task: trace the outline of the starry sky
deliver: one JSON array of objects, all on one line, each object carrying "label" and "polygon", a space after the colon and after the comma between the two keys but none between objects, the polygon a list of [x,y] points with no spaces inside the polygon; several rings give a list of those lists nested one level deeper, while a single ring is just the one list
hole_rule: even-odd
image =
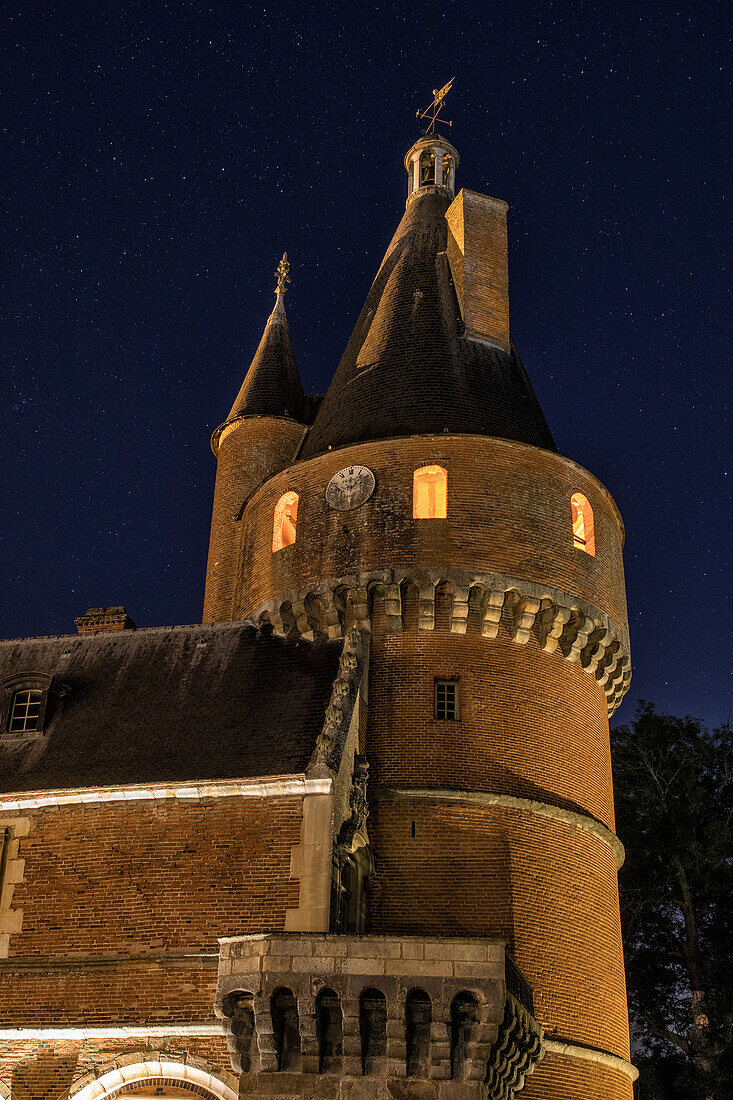
[{"label": "starry sky", "polygon": [[293,265],[287,312],[304,386],[316,393],[328,384],[405,203],[404,153],[420,133],[414,114],[449,77],[456,78],[446,111],[461,158],[457,184],[508,200],[512,331],[561,452],[590,469],[612,491],[627,525],[626,559],[634,680],[616,720],[629,720],[639,697],[716,726],[730,715],[732,661],[730,596],[731,494],[725,230],[728,221],[723,156],[730,98],[722,64],[730,36],[723,5],[710,1],[600,4],[579,0],[409,5],[282,1],[278,3],[44,2],[4,5],[1,17],[3,177],[1,523],[0,635],[7,637],[74,632],[73,620],[90,606],[124,604],[140,626],[200,621],[215,465],[208,438],[229,410],[273,304],[274,268],[285,249]]}]

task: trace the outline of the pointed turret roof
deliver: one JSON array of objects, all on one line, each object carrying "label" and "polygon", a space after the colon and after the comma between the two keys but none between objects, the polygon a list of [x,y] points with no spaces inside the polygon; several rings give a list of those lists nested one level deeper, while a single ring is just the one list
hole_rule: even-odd
[{"label": "pointed turret roof", "polygon": [[483,434],[516,440],[554,450],[555,445],[520,358],[513,346],[508,352],[484,343],[466,338],[446,253],[447,227],[445,215],[453,197],[446,187],[422,186],[408,199],[407,209],[388,248],[344,354],[299,457],[308,458],[329,449],[367,440],[404,435],[442,432]]},{"label": "pointed turret roof", "polygon": [[307,405],[292,346],[284,303],[284,287],[278,286],[275,306],[267,321],[263,334],[239,392],[225,423],[244,416],[283,416],[305,422]]}]

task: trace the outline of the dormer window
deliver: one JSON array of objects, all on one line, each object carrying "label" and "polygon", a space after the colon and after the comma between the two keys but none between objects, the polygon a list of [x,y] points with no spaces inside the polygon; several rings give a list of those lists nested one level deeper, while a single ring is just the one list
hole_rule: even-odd
[{"label": "dormer window", "polygon": [[2,712],[0,719],[0,736],[23,738],[33,738],[42,736],[59,700],[67,693],[68,688],[48,674],[33,672],[16,675],[0,682],[0,705]]},{"label": "dormer window", "polygon": [[17,690],[12,695],[9,718],[9,733],[23,733],[38,732],[41,727],[41,710],[43,703],[43,692],[36,689]]}]

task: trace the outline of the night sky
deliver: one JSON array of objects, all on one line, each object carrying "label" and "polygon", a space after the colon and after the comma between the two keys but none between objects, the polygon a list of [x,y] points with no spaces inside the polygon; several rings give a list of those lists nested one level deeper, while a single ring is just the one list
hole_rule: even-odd
[{"label": "night sky", "polygon": [[561,452],[587,467],[611,490],[624,518],[634,680],[616,720],[628,720],[639,697],[717,725],[730,715],[732,662],[730,598],[731,494],[725,232],[729,220],[722,160],[731,107],[723,67],[730,32],[720,3],[569,2],[356,5],[349,3],[123,3],[45,2],[5,6],[2,18],[4,239],[2,270],[2,563],[0,633],[5,637],[74,632],[73,619],[91,606],[124,604],[140,626],[200,621],[215,465],[208,439],[230,408],[273,304],[274,268],[285,249],[293,265],[286,309],[304,386],[315,393],[328,385],[405,203],[404,153],[420,133],[414,114],[450,76],[456,79],[446,110],[461,160],[457,184],[509,202],[512,331]]}]

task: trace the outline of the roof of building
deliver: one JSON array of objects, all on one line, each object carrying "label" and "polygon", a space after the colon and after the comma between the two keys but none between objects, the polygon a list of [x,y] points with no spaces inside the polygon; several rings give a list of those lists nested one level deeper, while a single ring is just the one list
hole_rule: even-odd
[{"label": "roof of building", "polygon": [[299,455],[306,459],[326,450],[362,441],[395,436],[439,432],[486,434],[515,440],[554,450],[555,445],[522,363],[514,348],[509,353],[466,338],[446,256],[447,228],[445,213],[451,201],[447,190],[427,188],[413,196],[388,249],[339,366]]},{"label": "roof of building", "polygon": [[0,791],[7,792],[296,774],[304,773],[323,724],[343,642],[289,643],[240,622],[0,641],[0,690],[5,679],[31,673],[51,675],[69,691],[53,706],[42,736],[19,738],[0,731]]},{"label": "roof of building", "polygon": [[241,416],[254,415],[287,416],[305,423],[307,413],[307,405],[292,346],[282,293],[277,293],[275,306],[267,322],[261,339],[238,395],[227,418],[227,422]]}]

